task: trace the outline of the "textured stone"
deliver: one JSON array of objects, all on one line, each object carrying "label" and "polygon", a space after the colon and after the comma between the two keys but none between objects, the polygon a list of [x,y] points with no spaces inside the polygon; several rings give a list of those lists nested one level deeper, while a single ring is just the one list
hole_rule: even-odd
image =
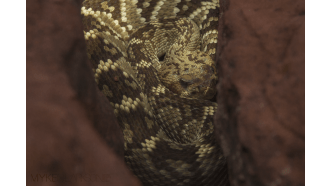
[{"label": "textured stone", "polygon": [[140,185],[138,181],[126,167],[123,158],[123,137],[115,118],[111,107],[106,99],[96,87],[87,59],[80,14],[80,1],[69,1],[61,0],[45,1],[29,0],[27,4],[27,124],[26,174],[27,185],[119,185]]},{"label": "textured stone", "polygon": [[224,10],[223,21],[219,26],[219,43],[217,60],[221,74],[217,100],[219,104],[215,124],[217,136],[227,157],[230,176],[232,186],[277,185],[299,186],[305,184],[304,178],[305,166],[304,162],[305,154],[304,144],[305,140],[305,104],[304,100],[305,94],[304,58],[305,54],[304,48],[305,26],[305,10],[304,1],[292,0],[266,1],[262,0],[238,0],[234,1],[221,1]]}]

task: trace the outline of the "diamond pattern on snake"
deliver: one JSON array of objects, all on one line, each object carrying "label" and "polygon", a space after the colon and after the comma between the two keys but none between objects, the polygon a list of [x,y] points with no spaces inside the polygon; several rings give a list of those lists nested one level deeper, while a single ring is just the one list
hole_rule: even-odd
[{"label": "diamond pattern on snake", "polygon": [[217,29],[220,5],[217,0],[200,1],[194,0],[90,0],[85,0],[80,11],[83,16],[84,34],[87,46],[87,54],[91,62],[98,88],[102,91],[113,107],[124,136],[125,161],[130,169],[140,180],[145,185],[228,185],[228,181],[226,160],[221,149],[214,136],[213,117],[218,105],[210,100],[216,94],[215,87],[218,76],[216,69],[215,57],[218,33]]}]

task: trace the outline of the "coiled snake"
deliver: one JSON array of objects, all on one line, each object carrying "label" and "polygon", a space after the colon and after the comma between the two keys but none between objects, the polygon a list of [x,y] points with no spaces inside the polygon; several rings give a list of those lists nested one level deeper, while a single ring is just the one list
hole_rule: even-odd
[{"label": "coiled snake", "polygon": [[[214,64],[216,47],[218,33],[217,26],[219,11],[219,4],[218,0],[206,1],[182,0],[146,0],[142,1],[132,0],[84,0],[81,12],[83,16],[84,32],[88,56],[92,62],[96,81],[100,90],[104,93],[113,107],[124,136],[125,160],[128,166],[144,185],[228,185],[226,162],[221,149],[215,139],[213,127],[213,116],[217,108],[217,104],[207,100],[213,96],[215,92],[216,69]],[[165,53],[165,59],[161,59]]]}]

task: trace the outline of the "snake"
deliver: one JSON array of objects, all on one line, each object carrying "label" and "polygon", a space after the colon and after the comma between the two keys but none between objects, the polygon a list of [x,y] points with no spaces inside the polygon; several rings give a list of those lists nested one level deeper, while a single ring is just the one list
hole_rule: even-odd
[{"label": "snake", "polygon": [[124,137],[124,158],[128,167],[143,185],[161,185],[165,186],[174,185],[228,185],[227,162],[221,147],[217,141],[214,132],[213,117],[217,108],[217,104],[209,100],[216,94],[215,88],[218,74],[216,70],[215,58],[218,34],[217,27],[219,19],[219,0],[207,0],[203,1],[189,0],[84,0],[81,9],[87,52],[98,88],[107,98],[112,107]]}]

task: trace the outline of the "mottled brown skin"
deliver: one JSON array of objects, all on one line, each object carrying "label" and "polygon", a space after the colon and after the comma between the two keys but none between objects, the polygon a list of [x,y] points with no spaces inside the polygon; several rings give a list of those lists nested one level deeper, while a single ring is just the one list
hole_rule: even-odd
[{"label": "mottled brown skin", "polygon": [[[215,56],[217,36],[217,27],[219,1],[157,1],[153,0],[139,1],[108,1],[86,0],[83,4],[82,10],[86,43],[88,55],[93,64],[93,68],[98,86],[107,97],[113,108],[124,135],[125,162],[144,185],[228,185],[226,160],[219,145],[216,141],[213,128],[213,116],[217,108],[217,104],[207,100],[190,98],[186,98],[174,93],[165,87],[157,75],[162,66],[158,58],[165,53],[174,45],[189,47],[188,49],[199,48],[205,63],[213,63]],[[215,64],[204,65],[203,72],[211,71]],[[184,81],[190,81],[194,78],[182,72]],[[194,27],[200,28],[200,34],[190,29]],[[197,86],[208,84],[200,81]],[[203,53],[207,54],[212,60],[208,59]],[[184,35],[184,39],[176,39]],[[214,78],[212,74],[210,79],[211,82]],[[165,64],[170,63],[165,59]],[[182,58],[192,57],[188,55]],[[178,54],[181,50],[176,50]]]},{"label": "mottled brown skin", "polygon": [[[200,34],[198,26],[192,20],[185,18],[178,18],[174,19],[159,19],[152,21],[140,28],[130,36],[130,40],[133,42],[138,42],[140,50],[143,54],[151,59],[151,63],[158,72],[158,76],[163,85],[165,85],[168,89],[182,97],[202,99],[211,99],[216,93],[215,88],[217,77],[217,75],[214,61],[212,59],[207,53],[200,51]],[[165,60],[161,62],[159,60],[159,56],[161,56],[165,54]],[[135,49],[128,49],[132,51]]]},{"label": "mottled brown skin", "polygon": [[173,92],[183,97],[193,98],[200,99],[210,99],[214,96],[216,92],[215,88],[217,79],[217,76],[215,64],[211,57],[203,52],[197,50],[195,51],[191,51],[171,52],[175,50],[172,46],[168,53],[173,55],[166,55],[164,64],[162,64],[160,70],[158,71],[158,75],[162,83]]}]

